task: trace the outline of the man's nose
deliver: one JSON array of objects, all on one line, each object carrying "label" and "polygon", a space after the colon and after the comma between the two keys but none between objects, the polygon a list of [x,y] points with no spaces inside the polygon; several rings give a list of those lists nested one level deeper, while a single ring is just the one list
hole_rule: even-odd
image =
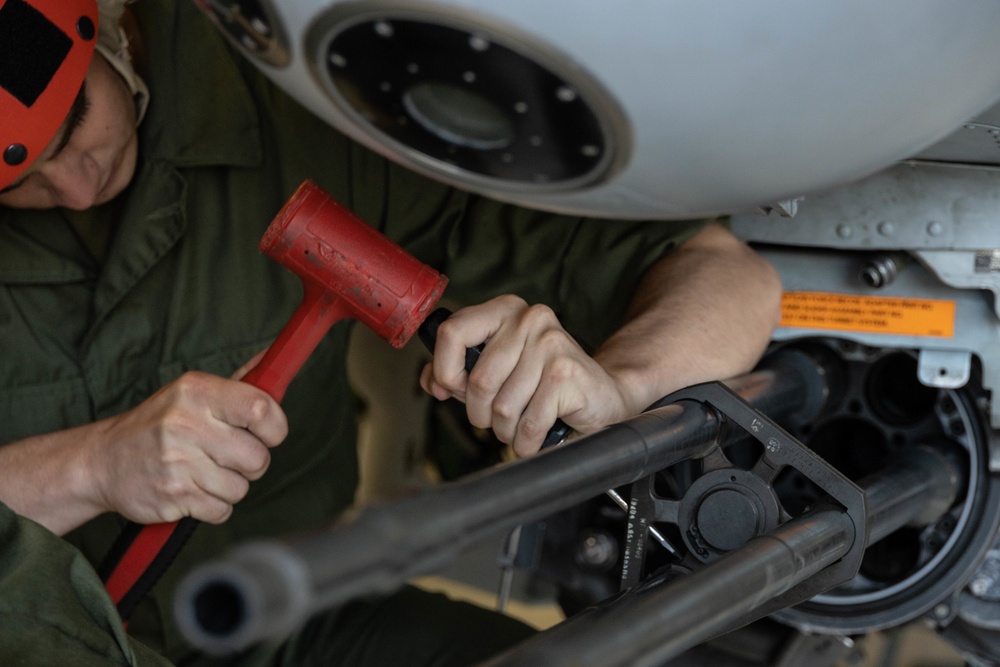
[{"label": "man's nose", "polygon": [[57,159],[50,162],[45,169],[46,174],[58,205],[75,210],[84,210],[93,206],[97,199],[101,185],[100,170],[96,161],[88,153],[65,150]]}]

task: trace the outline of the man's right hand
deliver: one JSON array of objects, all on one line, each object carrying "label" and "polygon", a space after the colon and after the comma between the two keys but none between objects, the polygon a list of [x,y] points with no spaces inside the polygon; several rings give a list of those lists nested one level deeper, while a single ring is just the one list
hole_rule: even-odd
[{"label": "man's right hand", "polygon": [[61,535],[110,510],[140,524],[171,522],[187,516],[209,523],[222,523],[231,515],[233,506],[247,494],[250,482],[262,477],[270,462],[270,449],[287,437],[287,418],[278,403],[260,388],[237,380],[259,360],[259,354],[228,379],[199,372],[186,373],[128,412],[78,427],[27,438],[0,447],[0,500],[18,513]]},{"label": "man's right hand", "polygon": [[133,521],[144,524],[176,521],[187,516],[209,523],[222,523],[230,517],[234,505],[247,494],[250,482],[260,478],[270,465],[270,448],[282,443],[288,432],[286,416],[277,402],[262,390],[246,383],[198,372],[189,372],[167,385],[131,411],[96,423],[87,461],[93,502],[105,511],[114,511]]}]

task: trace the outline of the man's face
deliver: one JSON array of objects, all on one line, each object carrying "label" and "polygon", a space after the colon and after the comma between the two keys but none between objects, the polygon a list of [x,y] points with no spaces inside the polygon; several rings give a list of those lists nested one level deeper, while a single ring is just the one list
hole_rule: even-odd
[{"label": "man's face", "polygon": [[133,177],[137,158],[136,110],[131,94],[124,81],[99,54],[95,53],[88,71],[81,93],[60,129],[39,158],[11,185],[0,192],[0,205],[15,208],[44,208],[63,207],[82,210],[107,202],[123,191]]}]

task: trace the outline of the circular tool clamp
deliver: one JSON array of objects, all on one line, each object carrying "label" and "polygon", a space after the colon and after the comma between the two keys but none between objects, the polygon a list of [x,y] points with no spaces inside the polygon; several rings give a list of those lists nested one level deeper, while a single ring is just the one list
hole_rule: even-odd
[{"label": "circular tool clamp", "polygon": [[683,564],[693,568],[712,561],[769,532],[808,509],[797,510],[783,505],[773,482],[790,467],[823,493],[819,495],[843,510],[855,525],[855,540],[843,558],[775,599],[767,607],[772,610],[790,606],[852,579],[858,571],[868,540],[867,501],[864,491],[769,418],[718,381],[688,387],[659,400],[651,409],[682,401],[700,402],[715,412],[723,424],[714,447],[698,461],[700,470],[693,472],[690,460],[683,474],[687,481],[673,485],[673,499],[664,495],[655,475],[638,480],[632,485],[623,559],[622,588],[629,588],[640,582],[648,533],[655,523],[674,524],[687,550]]}]

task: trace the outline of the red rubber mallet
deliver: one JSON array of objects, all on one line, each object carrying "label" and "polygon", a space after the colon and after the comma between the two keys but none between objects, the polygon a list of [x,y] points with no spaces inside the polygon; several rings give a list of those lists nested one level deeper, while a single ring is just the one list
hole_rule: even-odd
[{"label": "red rubber mallet", "polygon": [[[347,318],[361,321],[396,348],[404,346],[437,303],[447,283],[446,277],[425,265],[341,205],[310,180],[301,185],[270,224],[259,245],[261,251],[299,276],[304,284],[304,297],[298,308],[256,366],[241,379],[260,388],[280,402],[291,381],[332,325]],[[102,564],[100,574],[123,620],[127,620],[136,604],[168,567],[199,522],[189,516],[177,522],[148,525],[129,523]]]}]

